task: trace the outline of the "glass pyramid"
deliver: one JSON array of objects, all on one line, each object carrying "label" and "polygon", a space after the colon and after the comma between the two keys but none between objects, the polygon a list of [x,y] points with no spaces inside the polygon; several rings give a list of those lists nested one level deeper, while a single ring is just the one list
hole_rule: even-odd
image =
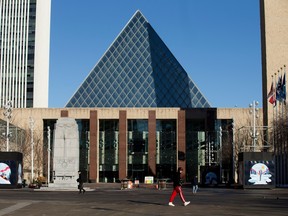
[{"label": "glass pyramid", "polygon": [[145,18],[140,11],[136,12],[105,53],[66,105],[66,107],[168,107],[195,108],[202,108],[210,107],[209,103],[164,43]]}]

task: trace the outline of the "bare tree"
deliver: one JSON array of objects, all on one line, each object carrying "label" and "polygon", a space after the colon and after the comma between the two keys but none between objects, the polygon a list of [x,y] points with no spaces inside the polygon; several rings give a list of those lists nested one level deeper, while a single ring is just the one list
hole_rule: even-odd
[{"label": "bare tree", "polygon": [[31,181],[35,180],[38,176],[42,176],[43,174],[43,165],[44,167],[43,160],[43,147],[42,134],[42,130],[34,130],[33,135],[33,137],[31,137],[32,133],[31,134],[31,129],[29,128],[26,133],[27,134],[26,139],[26,144],[24,149],[22,149],[26,152],[23,152],[24,158],[23,157],[24,170],[26,169],[28,172],[29,168],[31,173],[32,156],[32,143],[33,145],[33,161],[34,167],[33,165],[34,171],[33,169],[34,175],[34,179],[31,179],[31,175],[30,177],[30,181]]},{"label": "bare tree", "polygon": [[273,139],[274,140],[275,154],[279,154],[288,153],[288,143],[287,145],[288,139],[288,118],[287,107],[285,111],[284,109],[281,114],[275,117],[277,118],[273,119],[273,135],[271,136]]}]

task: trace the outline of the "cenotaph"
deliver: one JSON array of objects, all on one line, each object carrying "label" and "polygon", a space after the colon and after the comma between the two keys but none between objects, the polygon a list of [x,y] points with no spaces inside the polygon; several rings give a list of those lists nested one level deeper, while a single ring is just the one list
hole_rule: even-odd
[{"label": "cenotaph", "polygon": [[48,186],[55,187],[67,188],[72,187],[77,188],[77,183],[76,179],[78,178],[79,160],[79,137],[78,126],[75,119],[66,117],[64,118],[60,118],[57,120],[54,135],[53,163],[53,175],[54,183]]}]

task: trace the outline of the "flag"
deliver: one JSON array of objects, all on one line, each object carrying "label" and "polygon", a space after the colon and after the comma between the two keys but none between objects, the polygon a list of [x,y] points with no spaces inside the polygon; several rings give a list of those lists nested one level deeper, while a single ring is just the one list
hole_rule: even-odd
[{"label": "flag", "polygon": [[273,82],[272,82],[270,90],[267,96],[268,99],[270,103],[274,105],[275,107],[276,105],[276,101],[277,103],[276,96],[276,92],[274,87]]},{"label": "flag", "polygon": [[276,87],[276,100],[277,100],[281,102],[282,102],[282,98],[283,99],[281,95],[282,95],[282,75],[280,76],[279,77]]},{"label": "flag", "polygon": [[276,105],[276,101],[277,103],[276,96],[276,88],[275,90],[274,85],[272,81],[270,90],[267,96],[267,98],[269,102],[270,103],[274,105],[275,107]]},{"label": "flag", "polygon": [[268,99],[273,95],[274,91],[274,86],[272,81],[270,90],[267,96]]},{"label": "flag", "polygon": [[274,107],[277,105],[276,94],[275,90],[273,94],[270,98],[269,101],[273,106],[274,104]]},{"label": "flag", "polygon": [[282,86],[281,92],[281,96],[284,103],[285,105],[286,103],[286,73],[285,73],[282,80],[282,83],[281,88]]}]

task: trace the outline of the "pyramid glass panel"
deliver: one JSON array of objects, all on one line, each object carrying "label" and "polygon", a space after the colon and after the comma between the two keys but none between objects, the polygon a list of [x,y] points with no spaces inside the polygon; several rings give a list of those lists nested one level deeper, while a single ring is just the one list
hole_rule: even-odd
[{"label": "pyramid glass panel", "polygon": [[209,103],[168,48],[145,18],[139,10],[133,16],[96,65],[66,105],[66,107],[144,107],[169,107],[192,108],[205,108],[210,107]]}]

